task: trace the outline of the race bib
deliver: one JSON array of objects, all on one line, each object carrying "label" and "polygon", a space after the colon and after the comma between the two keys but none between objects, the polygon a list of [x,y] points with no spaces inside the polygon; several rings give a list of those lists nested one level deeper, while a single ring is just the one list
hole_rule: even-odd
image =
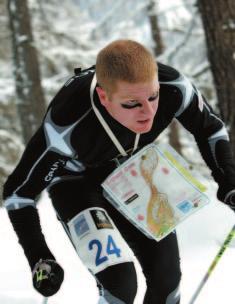
[{"label": "race bib", "polygon": [[206,187],[193,177],[188,168],[189,166],[181,156],[169,145],[152,143],[148,145],[126,161],[111,174],[106,179],[102,184],[104,191],[104,196],[130,221],[140,230],[149,237],[159,241],[175,229],[177,225],[209,202],[209,198],[205,195]]},{"label": "race bib", "polygon": [[91,272],[91,273],[95,274],[110,266],[125,262],[133,261],[133,253],[104,209],[95,207],[87,209],[81,212],[68,222],[69,229],[73,243],[79,256],[82,261]]}]

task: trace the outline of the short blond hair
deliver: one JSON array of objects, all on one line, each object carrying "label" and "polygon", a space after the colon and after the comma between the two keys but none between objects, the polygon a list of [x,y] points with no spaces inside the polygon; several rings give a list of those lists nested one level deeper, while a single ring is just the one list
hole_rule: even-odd
[{"label": "short blond hair", "polygon": [[100,86],[109,93],[113,93],[116,87],[117,81],[125,81],[131,83],[145,82],[153,80],[153,79],[157,72],[157,64],[153,56],[150,51],[146,49],[143,45],[135,41],[131,40],[116,40],[109,44],[98,53],[96,63],[96,69],[97,81]]}]

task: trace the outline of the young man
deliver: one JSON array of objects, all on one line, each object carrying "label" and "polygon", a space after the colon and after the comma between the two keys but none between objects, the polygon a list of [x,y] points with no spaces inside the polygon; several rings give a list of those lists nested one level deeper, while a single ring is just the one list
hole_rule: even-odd
[{"label": "young man", "polygon": [[[39,219],[34,200],[43,189],[47,188],[58,217],[62,222],[81,259],[96,279],[100,292],[100,303],[121,303],[130,304],[134,302],[137,288],[136,272],[133,262],[133,252],[139,261],[146,279],[147,288],[144,300],[144,304],[178,304],[180,300],[179,285],[181,276],[179,255],[176,234],[172,233],[158,243],[147,237],[126,219],[104,198],[100,184],[116,167],[118,163],[146,145],[154,141],[173,119],[177,118],[185,128],[193,134],[203,157],[211,170],[214,178],[218,185],[218,198],[234,208],[235,176],[235,165],[232,159],[227,132],[222,121],[217,117],[200,93],[184,76],[171,67],[156,63],[150,52],[137,42],[129,40],[118,40],[110,44],[100,51],[97,58],[96,66],[84,71],[75,70],[75,76],[68,80],[52,101],[39,129],[28,144],[18,165],[5,184],[4,191],[5,206],[32,270],[34,287],[43,295],[50,296],[57,292],[63,280],[63,272],[47,245],[41,231]],[[76,233],[71,235],[72,227]]]}]

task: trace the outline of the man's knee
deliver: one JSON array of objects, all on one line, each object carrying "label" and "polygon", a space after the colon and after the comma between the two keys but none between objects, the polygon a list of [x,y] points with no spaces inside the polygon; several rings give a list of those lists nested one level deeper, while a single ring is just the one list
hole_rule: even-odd
[{"label": "man's knee", "polygon": [[128,262],[109,267],[95,275],[96,277],[100,291],[100,299],[99,304],[105,303],[116,304],[133,304],[137,291],[137,277],[135,267],[133,262]]},{"label": "man's knee", "polygon": [[180,302],[180,285],[178,285],[174,290],[170,292],[170,295],[169,293],[166,300],[166,304],[179,304]]},{"label": "man's knee", "polygon": [[154,278],[146,280],[147,286],[147,288],[145,296],[144,304],[151,304],[156,302],[160,304],[179,304],[180,302],[180,272],[176,275],[172,273],[172,274],[163,278],[162,275],[160,280],[155,280]]}]

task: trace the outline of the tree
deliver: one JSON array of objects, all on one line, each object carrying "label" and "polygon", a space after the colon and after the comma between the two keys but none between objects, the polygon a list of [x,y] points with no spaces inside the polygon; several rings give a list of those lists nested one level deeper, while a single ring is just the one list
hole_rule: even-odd
[{"label": "tree", "polygon": [[[164,52],[164,45],[163,40],[158,22],[157,11],[157,5],[156,0],[149,0],[149,3],[147,9],[149,20],[151,31],[152,37],[154,44],[154,53],[156,57],[160,55]],[[180,154],[182,149],[181,144],[179,138],[179,129],[178,122],[174,119],[171,124],[169,130],[169,142]]]},{"label": "tree", "polygon": [[46,105],[41,84],[39,65],[37,56],[37,52],[34,44],[27,1],[28,0],[23,0],[19,1],[15,0],[8,0],[8,5],[9,23],[11,32],[14,68],[15,83],[17,98],[17,107],[20,119],[22,130],[23,140],[26,144],[33,134],[37,129],[45,112]]},{"label": "tree", "polygon": [[164,45],[160,29],[158,22],[157,11],[157,4],[155,0],[149,0],[149,3],[147,8],[148,12],[148,16],[151,30],[152,37],[154,44],[154,54],[157,56],[162,54],[164,50]]},{"label": "tree", "polygon": [[235,152],[235,110],[234,103],[235,81],[234,74],[235,76],[235,52],[234,54],[235,46],[235,0],[216,0],[216,5],[214,0],[198,0],[198,4],[205,32],[208,54],[208,59],[209,59],[214,80],[218,99],[218,104],[222,118],[228,125],[229,132],[234,154]]}]

